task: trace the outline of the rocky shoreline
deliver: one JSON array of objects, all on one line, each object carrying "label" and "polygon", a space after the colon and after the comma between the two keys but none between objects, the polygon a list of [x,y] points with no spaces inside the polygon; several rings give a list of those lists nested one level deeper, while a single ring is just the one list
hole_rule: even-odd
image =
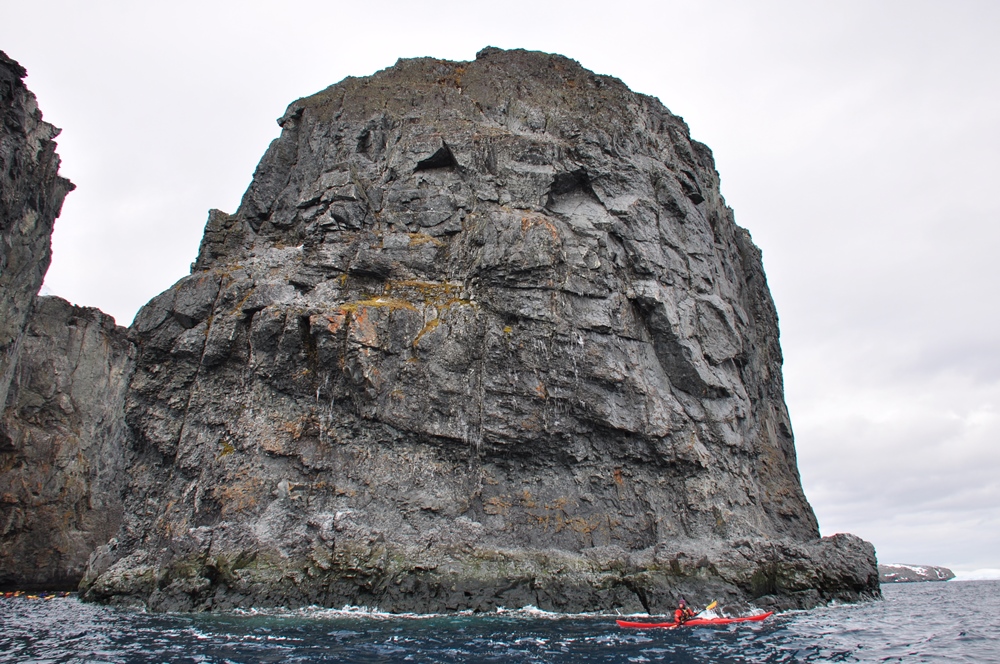
[{"label": "rocky shoreline", "polygon": [[362,606],[389,612],[435,613],[464,610],[491,611],[501,608],[532,606],[549,611],[572,613],[608,611],[670,613],[680,595],[705,604],[717,599],[725,612],[740,613],[755,607],[777,610],[809,608],[834,600],[850,602],[873,597],[866,569],[875,553],[851,535],[840,535],[810,543],[740,540],[707,545],[697,542],[664,543],[643,551],[627,552],[619,547],[601,547],[577,553],[561,550],[489,550],[462,543],[447,549],[408,550],[385,543],[327,549],[314,546],[306,557],[285,559],[245,550],[237,556],[185,555],[159,565],[145,556],[134,556],[85,581],[86,599],[162,611],[199,611],[257,607]]}]

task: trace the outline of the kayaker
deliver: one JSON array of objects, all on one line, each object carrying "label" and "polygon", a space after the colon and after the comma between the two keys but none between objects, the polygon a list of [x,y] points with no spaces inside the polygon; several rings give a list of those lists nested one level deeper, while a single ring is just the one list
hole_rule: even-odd
[{"label": "kayaker", "polygon": [[683,598],[679,600],[678,608],[675,610],[674,615],[675,623],[682,624],[696,615],[686,604],[686,602]]}]

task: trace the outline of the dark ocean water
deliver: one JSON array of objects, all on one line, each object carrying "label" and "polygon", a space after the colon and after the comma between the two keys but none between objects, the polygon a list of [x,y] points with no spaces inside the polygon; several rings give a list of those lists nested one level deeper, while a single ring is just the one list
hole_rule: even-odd
[{"label": "dark ocean water", "polygon": [[212,615],[165,615],[149,614],[84,604],[72,597],[47,600],[0,599],[0,662],[169,662],[173,663],[330,662],[497,662],[502,663],[683,662],[1000,662],[1000,581],[945,582],[884,586],[885,601],[827,607],[778,615],[762,623],[649,631],[619,629],[612,617],[555,615],[529,609],[485,615],[429,616],[392,616],[359,611],[307,610],[288,612]]}]

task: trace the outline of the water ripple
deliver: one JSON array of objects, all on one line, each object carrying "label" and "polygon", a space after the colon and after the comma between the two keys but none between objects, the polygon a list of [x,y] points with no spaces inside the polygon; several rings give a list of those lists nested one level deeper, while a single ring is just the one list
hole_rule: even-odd
[{"label": "water ripple", "polygon": [[951,582],[886,586],[885,601],[786,613],[762,623],[666,630],[622,630],[610,616],[552,614],[533,608],[482,615],[393,615],[357,608],[253,611],[211,615],[161,615],[84,604],[72,597],[37,601],[23,598],[0,599],[0,662],[127,664],[153,662],[240,664],[254,662],[413,662],[422,663],[495,662],[502,663],[675,662],[766,663],[845,662],[1000,662],[1000,581]]}]

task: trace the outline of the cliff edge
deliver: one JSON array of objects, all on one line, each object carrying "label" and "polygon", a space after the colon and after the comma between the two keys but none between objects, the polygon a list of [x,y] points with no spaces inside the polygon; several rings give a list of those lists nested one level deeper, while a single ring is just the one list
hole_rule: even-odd
[{"label": "cliff edge", "polygon": [[212,210],[192,273],[140,310],[132,329],[139,353],[127,397],[125,520],[117,538],[94,555],[82,586],[86,599],[174,610],[305,604],[377,606],[388,611],[486,610],[527,605],[562,611],[664,611],[682,595],[737,605],[800,607],[879,594],[873,547],[849,534],[822,539],[799,482],[791,426],[783,396],[777,320],[757,249],[724,203],[711,153],[661,103],[561,56],[489,48],[470,63],[413,58],[366,78],[351,78],[291,104],[235,215]]},{"label": "cliff edge", "polygon": [[[0,51],[0,206],[0,408],[6,403],[8,390],[17,360],[19,345],[33,301],[41,286],[51,258],[51,234],[55,218],[59,215],[64,198],[75,186],[58,174],[59,161],[54,140],[60,130],[43,121],[35,96],[25,87],[22,80],[27,74],[24,68]],[[6,433],[0,428],[0,450],[10,444]]]}]

